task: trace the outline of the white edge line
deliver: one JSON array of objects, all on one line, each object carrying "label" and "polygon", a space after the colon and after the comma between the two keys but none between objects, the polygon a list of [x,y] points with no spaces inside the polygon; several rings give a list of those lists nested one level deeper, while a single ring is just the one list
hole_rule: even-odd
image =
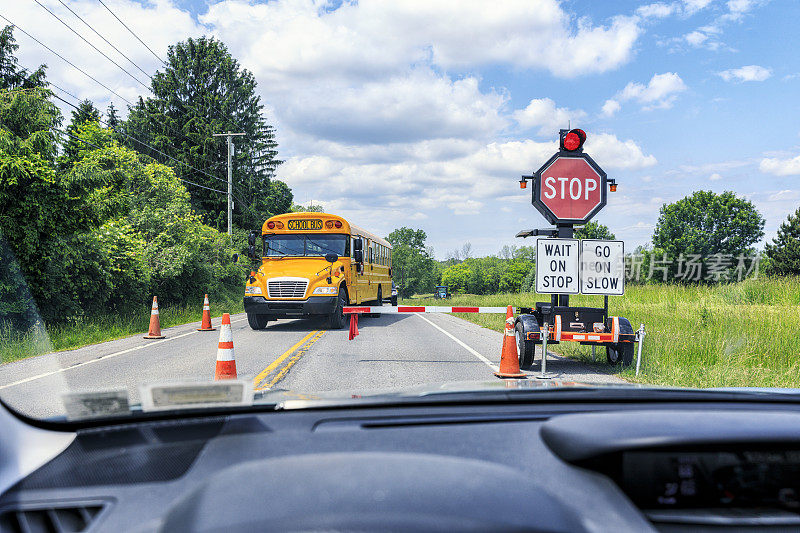
[{"label": "white edge line", "polygon": [[458,344],[464,348],[481,361],[487,365],[496,372],[499,372],[499,367],[495,365],[488,359],[476,351],[459,339],[419,313],[414,313],[420,318],[427,322],[434,327],[442,332]]},{"label": "white edge line", "polygon": [[[1,390],[60,373],[104,360],[145,348],[150,347],[166,342],[184,337],[196,333],[200,333],[197,331],[191,331],[186,333],[154,342],[142,345],[106,355],[77,364],[27,378],[4,385],[0,386]],[[236,323],[246,320],[246,318],[230,321]],[[54,355],[59,352],[52,352],[51,355]]]}]

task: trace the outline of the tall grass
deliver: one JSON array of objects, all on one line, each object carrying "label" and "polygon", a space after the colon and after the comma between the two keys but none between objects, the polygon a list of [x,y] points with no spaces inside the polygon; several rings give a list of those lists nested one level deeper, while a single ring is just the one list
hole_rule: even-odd
[{"label": "tall grass", "polygon": [[[71,349],[141,333],[148,331],[150,316],[150,306],[143,306],[140,312],[125,316],[113,315],[104,315],[51,325],[40,325],[25,331],[13,330],[8,324],[0,323],[0,364],[55,351]],[[202,301],[198,301],[196,306],[159,307],[160,324],[162,328],[198,321],[202,318]],[[212,297],[210,303],[212,316],[218,316],[225,312],[236,313],[243,311],[243,299],[240,291],[232,291]]]},{"label": "tall grass", "polygon": [[[609,314],[628,317],[635,329],[644,322],[647,333],[643,348],[642,372],[636,377],[632,368],[619,371],[620,376],[629,380],[655,384],[700,387],[747,386],[800,387],[800,278],[761,278],[738,283],[714,286],[629,285],[624,296],[609,298]],[[533,307],[535,301],[547,300],[547,296],[532,294],[499,294],[482,296],[456,295],[445,305],[520,306]],[[591,347],[571,343],[553,345],[553,352],[591,362]],[[463,318],[495,330],[503,331],[503,315],[458,314]],[[571,305],[603,307],[603,297],[578,295],[570,298]],[[441,300],[412,299],[414,304],[441,305]],[[597,351],[604,358],[604,349]]]}]

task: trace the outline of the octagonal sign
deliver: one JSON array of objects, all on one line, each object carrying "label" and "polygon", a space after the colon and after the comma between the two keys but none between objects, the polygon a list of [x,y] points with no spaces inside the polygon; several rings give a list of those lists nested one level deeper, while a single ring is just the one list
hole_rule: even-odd
[{"label": "octagonal sign", "polygon": [[534,174],[534,182],[532,203],[551,224],[582,224],[587,222],[606,205],[606,173],[586,154],[569,154],[557,153]]}]

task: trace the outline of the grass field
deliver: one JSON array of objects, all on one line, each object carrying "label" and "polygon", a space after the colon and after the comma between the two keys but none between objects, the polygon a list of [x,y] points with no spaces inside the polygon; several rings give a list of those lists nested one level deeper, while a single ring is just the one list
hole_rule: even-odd
[{"label": "grass field", "polygon": [[[45,331],[35,329],[25,332],[13,331],[7,326],[0,325],[0,364],[9,362],[53,351],[72,349],[88,345],[147,332],[150,318],[150,305],[142,307],[140,312],[126,316],[101,316],[82,319],[78,321],[48,326]],[[202,301],[198,301],[197,305],[178,307],[160,306],[159,311],[160,324],[163,328],[202,320]],[[243,298],[239,290],[228,294],[210,298],[211,316],[218,316],[225,312],[236,313],[243,311]]]},{"label": "grass field", "polygon": [[[643,322],[647,332],[643,349],[642,370],[637,378],[632,368],[624,370],[619,369],[619,375],[627,380],[663,385],[699,387],[743,386],[800,387],[800,278],[760,278],[739,283],[715,286],[629,285],[624,296],[609,298],[609,311],[611,315],[628,317],[635,330]],[[455,295],[444,305],[517,306],[533,307],[535,301],[547,301],[547,295],[522,294],[473,295]],[[591,362],[591,348],[571,342],[553,346],[552,351]],[[462,318],[502,332],[504,316],[498,315],[458,314]],[[603,307],[602,296],[578,296],[570,297],[570,305]],[[405,301],[416,305],[443,305],[443,301],[421,296]],[[605,349],[598,349],[598,361],[605,361]]]}]

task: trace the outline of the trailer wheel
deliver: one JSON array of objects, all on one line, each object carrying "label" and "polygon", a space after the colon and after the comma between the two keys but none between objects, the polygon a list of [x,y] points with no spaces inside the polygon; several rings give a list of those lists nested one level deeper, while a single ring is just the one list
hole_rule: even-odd
[{"label": "trailer wheel", "polygon": [[618,362],[619,354],[616,348],[616,345],[612,346],[606,346],[606,351],[607,359],[608,363],[614,365]]},{"label": "trailer wheel", "polygon": [[634,356],[634,344],[631,342],[625,342],[623,343],[618,343],[612,346],[607,346],[606,349],[608,363],[616,365],[614,364],[622,363],[623,367],[627,367],[632,364]]},{"label": "trailer wheel", "polygon": [[521,322],[517,322],[515,329],[516,340],[519,360],[519,365],[521,369],[528,370],[533,366],[535,351],[535,345],[533,341],[529,341],[525,339],[523,326]]}]

